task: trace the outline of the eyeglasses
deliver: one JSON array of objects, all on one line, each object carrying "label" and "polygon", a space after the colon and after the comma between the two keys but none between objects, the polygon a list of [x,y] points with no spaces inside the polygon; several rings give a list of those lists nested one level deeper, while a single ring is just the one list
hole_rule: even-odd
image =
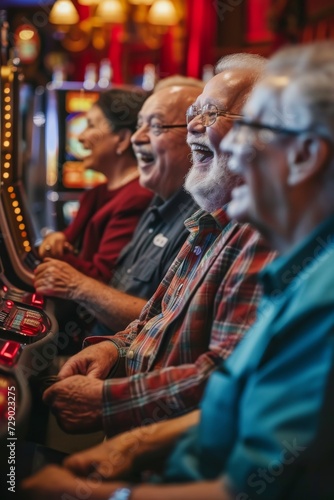
[{"label": "eyeglasses", "polygon": [[197,116],[201,116],[201,121],[203,126],[208,127],[212,126],[216,121],[218,116],[222,116],[226,118],[234,120],[242,118],[242,115],[231,113],[223,110],[219,110],[216,105],[212,104],[207,104],[200,108],[195,105],[191,105],[187,110],[186,114],[187,124],[188,124]]},{"label": "eyeglasses", "polygon": [[241,131],[242,128],[249,129],[262,130],[266,130],[270,131],[274,133],[292,135],[299,135],[306,132],[310,132],[310,129],[292,129],[281,127],[273,126],[266,124],[259,123],[240,119],[236,119],[232,125],[233,131],[237,132]]},{"label": "eyeglasses", "polygon": [[[187,124],[179,124],[165,125],[157,123],[148,123],[146,126],[154,135],[159,136],[165,130],[176,128],[182,128],[187,127]],[[138,130],[144,125],[142,124],[137,124],[136,129],[137,130]]]}]

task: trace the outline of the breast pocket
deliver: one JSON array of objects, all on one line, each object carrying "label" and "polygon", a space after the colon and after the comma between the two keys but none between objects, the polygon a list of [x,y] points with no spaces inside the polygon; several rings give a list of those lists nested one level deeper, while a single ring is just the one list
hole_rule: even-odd
[{"label": "breast pocket", "polygon": [[147,283],[151,281],[155,272],[156,272],[159,265],[158,261],[154,259],[145,258],[136,263],[136,265],[132,268],[131,272],[133,280],[138,282]]}]

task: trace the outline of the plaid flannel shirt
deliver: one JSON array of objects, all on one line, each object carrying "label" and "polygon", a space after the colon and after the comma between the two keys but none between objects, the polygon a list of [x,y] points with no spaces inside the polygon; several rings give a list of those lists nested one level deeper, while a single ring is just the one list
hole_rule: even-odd
[{"label": "plaid flannel shirt", "polygon": [[[219,363],[229,355],[255,319],[257,306],[261,295],[261,289],[257,279],[257,273],[276,256],[256,231],[247,224],[240,224],[229,220],[223,209],[212,214],[199,210],[185,222],[190,235],[155,293],[143,309],[139,319],[134,321],[123,331],[108,339],[116,344],[125,359],[127,377],[105,380],[103,392],[103,417],[106,434],[110,436],[128,429],[183,414],[197,407],[209,375]],[[103,337],[92,341],[107,340]]]}]

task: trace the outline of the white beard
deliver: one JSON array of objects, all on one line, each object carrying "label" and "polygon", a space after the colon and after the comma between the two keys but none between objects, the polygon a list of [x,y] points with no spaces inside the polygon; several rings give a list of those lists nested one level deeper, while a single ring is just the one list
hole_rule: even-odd
[{"label": "white beard", "polygon": [[186,177],[184,186],[186,191],[189,192],[199,206],[206,211],[211,212],[223,207],[230,199],[230,194],[233,187],[237,184],[235,176],[230,172],[227,166],[227,158],[220,156],[218,160],[214,157],[211,165],[209,169],[205,171],[201,171],[194,164],[188,173]]}]

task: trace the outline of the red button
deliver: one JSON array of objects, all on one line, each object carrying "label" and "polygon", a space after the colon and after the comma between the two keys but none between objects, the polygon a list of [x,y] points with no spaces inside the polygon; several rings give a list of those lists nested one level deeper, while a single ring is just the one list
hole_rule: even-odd
[{"label": "red button", "polygon": [[32,303],[36,305],[40,305],[39,306],[43,305],[44,301],[43,296],[39,295],[35,293],[32,296]]},{"label": "red button", "polygon": [[1,341],[0,347],[1,347],[0,352],[0,361],[5,364],[8,365],[13,365],[17,358],[19,353],[20,347],[21,347],[19,343],[12,341]]}]

